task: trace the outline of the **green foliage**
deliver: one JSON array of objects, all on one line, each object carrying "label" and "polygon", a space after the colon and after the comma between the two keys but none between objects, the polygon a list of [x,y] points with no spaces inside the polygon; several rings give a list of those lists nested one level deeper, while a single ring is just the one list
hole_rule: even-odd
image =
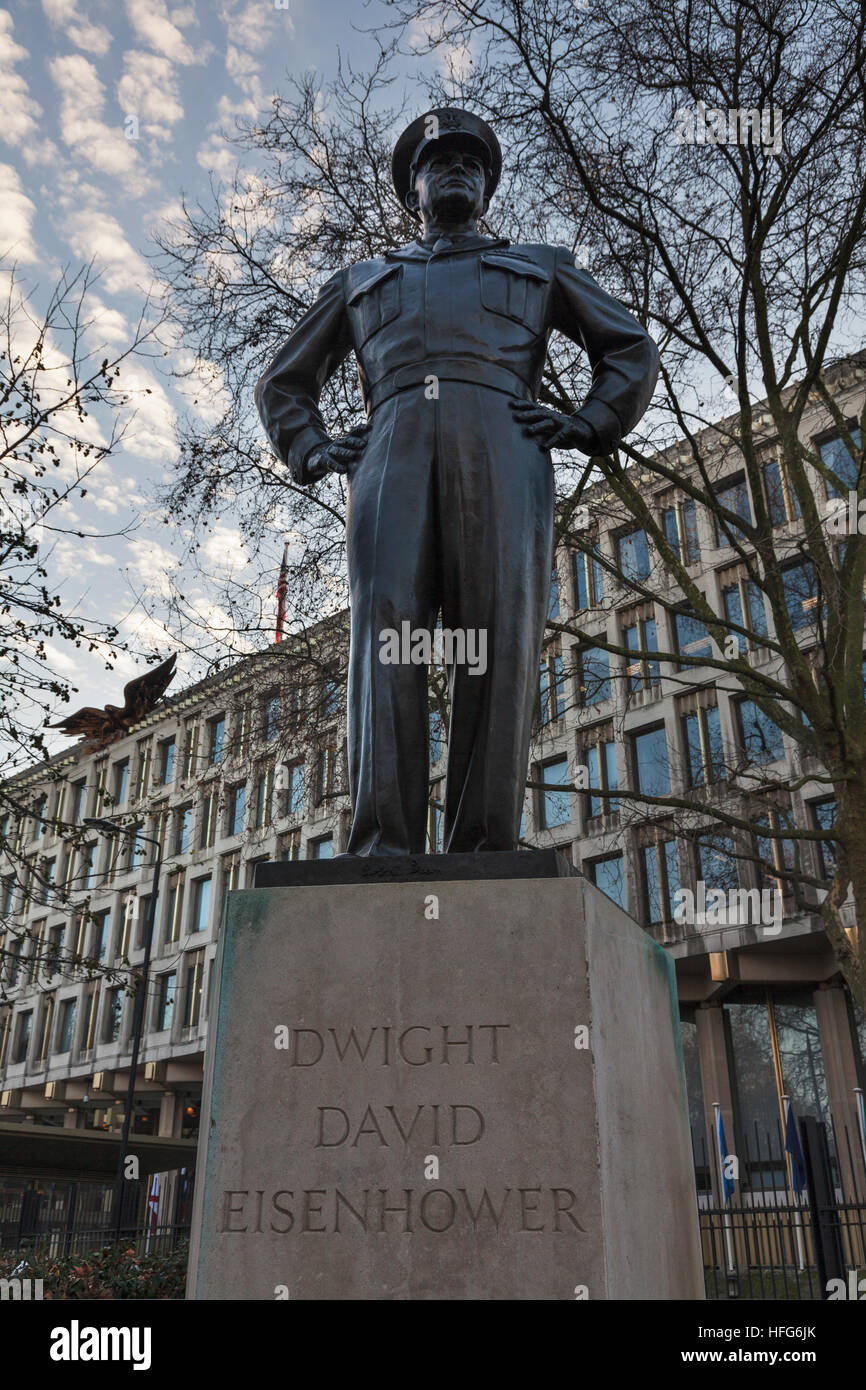
[{"label": "green foliage", "polygon": [[[22,1257],[21,1253],[0,1252],[0,1278],[21,1277],[44,1280],[43,1298],[55,1300],[171,1299],[184,1299],[189,1241],[183,1240],[169,1252],[155,1254],[137,1254],[135,1242],[124,1242],[87,1253],[54,1257],[36,1253]],[[27,1262],[27,1268],[21,1268],[23,1257]]]}]

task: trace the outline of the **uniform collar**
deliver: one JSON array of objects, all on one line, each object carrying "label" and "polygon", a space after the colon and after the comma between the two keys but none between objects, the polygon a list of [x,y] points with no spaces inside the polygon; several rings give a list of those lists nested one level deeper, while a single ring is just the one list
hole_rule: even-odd
[{"label": "uniform collar", "polygon": [[[494,247],[504,247],[510,244],[507,238],[490,238],[479,234],[464,237],[435,251],[435,255],[439,256]],[[434,248],[425,246],[416,240],[402,248],[386,252],[385,259],[412,260],[429,260],[434,253]]]}]

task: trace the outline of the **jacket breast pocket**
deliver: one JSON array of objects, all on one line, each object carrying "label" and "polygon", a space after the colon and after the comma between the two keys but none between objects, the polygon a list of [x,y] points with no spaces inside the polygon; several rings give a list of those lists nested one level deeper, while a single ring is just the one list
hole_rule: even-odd
[{"label": "jacket breast pocket", "polygon": [[545,304],[549,282],[548,274],[534,263],[498,254],[489,253],[480,256],[481,303],[487,310],[518,322],[534,333],[540,333],[543,329]]},{"label": "jacket breast pocket", "polygon": [[400,290],[402,265],[391,265],[370,275],[353,289],[348,295],[347,304],[354,332],[356,344],[358,348],[400,314]]}]

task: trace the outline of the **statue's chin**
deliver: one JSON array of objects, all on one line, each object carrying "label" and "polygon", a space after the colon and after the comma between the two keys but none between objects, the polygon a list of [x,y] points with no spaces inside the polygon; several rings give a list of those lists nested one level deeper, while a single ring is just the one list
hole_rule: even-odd
[{"label": "statue's chin", "polygon": [[436,221],[451,222],[477,221],[477,216],[473,199],[463,193],[455,192],[443,196],[436,201],[432,208]]}]

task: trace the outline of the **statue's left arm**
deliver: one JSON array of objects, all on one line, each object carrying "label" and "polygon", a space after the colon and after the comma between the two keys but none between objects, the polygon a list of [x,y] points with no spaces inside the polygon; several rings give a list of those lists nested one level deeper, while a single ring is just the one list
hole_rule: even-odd
[{"label": "statue's left arm", "polygon": [[634,428],[649,406],[659,373],[659,354],[654,340],[627,309],[597,284],[589,273],[577,267],[566,248],[556,248],[551,326],[582,346],[592,367],[592,386],[584,401],[571,419],[593,429],[593,453],[609,453]]}]

